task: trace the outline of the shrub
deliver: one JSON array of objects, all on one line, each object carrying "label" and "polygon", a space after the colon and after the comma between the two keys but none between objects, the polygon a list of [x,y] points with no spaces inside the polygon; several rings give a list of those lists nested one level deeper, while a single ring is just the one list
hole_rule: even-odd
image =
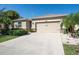
[{"label": "shrub", "polygon": [[79,36],[79,31],[77,31],[77,35]]},{"label": "shrub", "polygon": [[71,33],[71,36],[75,38],[79,38],[79,31],[75,31],[77,32]]},{"label": "shrub", "polygon": [[8,35],[8,31],[10,30],[4,29],[3,29],[0,31],[2,35]]},{"label": "shrub", "polygon": [[32,29],[31,29],[29,30],[27,31],[29,32],[36,32]]},{"label": "shrub", "polygon": [[9,35],[20,36],[27,34],[28,34],[28,31],[21,29],[15,29],[8,31]]},{"label": "shrub", "polygon": [[79,31],[76,31],[75,34],[76,37],[79,37]]},{"label": "shrub", "polygon": [[63,33],[66,34],[68,33],[68,30],[67,29],[63,29]]}]

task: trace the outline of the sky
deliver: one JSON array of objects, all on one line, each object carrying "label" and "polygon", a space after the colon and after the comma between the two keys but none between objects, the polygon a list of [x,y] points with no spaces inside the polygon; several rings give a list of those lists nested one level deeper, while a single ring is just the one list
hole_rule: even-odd
[{"label": "sky", "polygon": [[5,10],[14,10],[18,12],[22,17],[27,18],[32,18],[37,16],[41,16],[53,14],[67,14],[79,12],[79,4],[0,4],[0,9],[3,8],[5,8]]}]

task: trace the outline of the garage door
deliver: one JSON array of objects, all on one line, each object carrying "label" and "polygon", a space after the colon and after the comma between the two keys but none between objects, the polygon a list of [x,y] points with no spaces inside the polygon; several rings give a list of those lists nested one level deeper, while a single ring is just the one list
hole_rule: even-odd
[{"label": "garage door", "polygon": [[50,32],[55,33],[61,32],[60,31],[60,22],[54,22],[50,23],[37,23],[37,32],[42,33],[47,33],[45,32],[52,33]]}]

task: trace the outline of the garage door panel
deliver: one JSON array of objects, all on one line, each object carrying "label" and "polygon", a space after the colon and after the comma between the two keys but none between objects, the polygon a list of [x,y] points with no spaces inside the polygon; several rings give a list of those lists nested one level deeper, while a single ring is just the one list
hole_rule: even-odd
[{"label": "garage door panel", "polygon": [[37,32],[54,32],[52,33],[60,32],[60,23],[59,22],[57,23],[38,23],[37,26]]}]

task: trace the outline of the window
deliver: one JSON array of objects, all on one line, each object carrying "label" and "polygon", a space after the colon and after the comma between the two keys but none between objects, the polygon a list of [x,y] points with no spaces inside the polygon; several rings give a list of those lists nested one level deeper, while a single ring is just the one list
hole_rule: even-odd
[{"label": "window", "polygon": [[21,27],[21,22],[18,22],[18,27]]},{"label": "window", "polygon": [[32,24],[34,25],[34,21]]},{"label": "window", "polygon": [[21,22],[16,22],[14,23],[15,27],[16,28],[22,27],[21,26]]}]

